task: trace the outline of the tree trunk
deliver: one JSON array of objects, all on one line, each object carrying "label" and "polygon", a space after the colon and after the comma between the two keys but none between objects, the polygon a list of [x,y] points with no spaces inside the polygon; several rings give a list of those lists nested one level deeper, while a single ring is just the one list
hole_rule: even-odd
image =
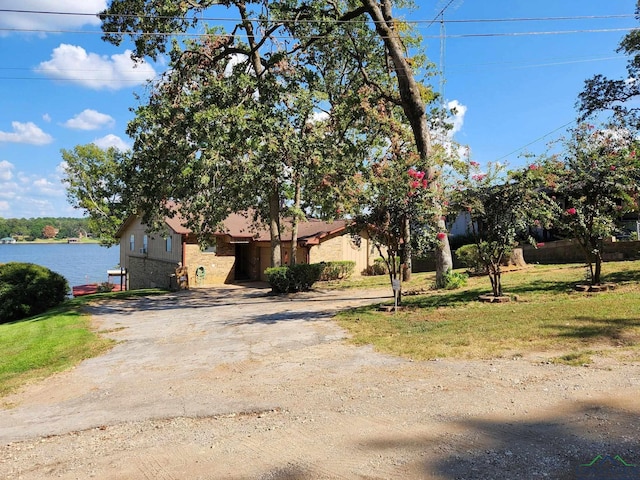
[{"label": "tree trunk", "polygon": [[592,281],[592,285],[600,285],[601,281],[602,254],[598,251],[595,255],[595,269],[593,273]]},{"label": "tree trunk", "polygon": [[[426,108],[421,96],[419,86],[415,79],[412,69],[405,57],[405,49],[401,39],[393,26],[392,5],[390,0],[362,0],[362,4],[375,24],[376,31],[384,42],[394,66],[403,110],[411,126],[418,153],[421,161],[427,168],[431,188],[437,191],[437,179],[436,172],[429,157],[431,146],[430,134],[426,114]],[[436,283],[443,282],[444,273],[453,268],[452,257],[449,242],[447,238],[443,241],[439,242],[435,252],[436,268]],[[442,208],[438,201],[437,205],[435,223],[442,232],[446,231],[445,223],[442,217]]]},{"label": "tree trunk", "polygon": [[301,195],[301,188],[299,175],[296,173],[294,176],[294,212],[292,218],[292,228],[291,251],[290,265],[292,266],[296,264],[297,251],[298,231],[299,216],[298,213],[300,211]]},{"label": "tree trunk", "polygon": [[280,200],[277,186],[274,186],[269,198],[270,229],[271,245],[271,267],[278,267],[282,265],[281,239],[280,232],[280,224],[279,220],[280,216]]},{"label": "tree trunk", "polygon": [[[274,178],[272,190],[269,195],[269,205],[271,248],[271,267],[277,267],[282,265],[281,235],[280,232],[280,198],[279,193],[278,180]],[[243,28],[247,34],[247,41],[252,51],[250,58],[250,62],[258,79],[258,93],[260,93],[260,79],[263,74],[265,69],[262,64],[257,43],[255,37],[252,20],[249,18],[245,4],[243,1],[235,3],[241,16]]]},{"label": "tree trunk", "polygon": [[522,248],[514,248],[508,260],[508,265],[514,265],[518,267],[526,267],[526,261],[525,261]]},{"label": "tree trunk", "polygon": [[409,216],[404,219],[404,235],[403,254],[402,263],[403,261],[402,280],[405,281],[410,281],[412,273],[412,252],[411,239],[410,220]]},{"label": "tree trunk", "polygon": [[[447,272],[453,269],[453,262],[448,235],[446,235],[443,239],[437,242],[434,254],[435,255],[436,277],[436,288],[443,288],[445,282],[444,278],[446,273]],[[444,232],[446,231],[446,227],[444,219],[440,216],[437,220],[438,230]]]}]

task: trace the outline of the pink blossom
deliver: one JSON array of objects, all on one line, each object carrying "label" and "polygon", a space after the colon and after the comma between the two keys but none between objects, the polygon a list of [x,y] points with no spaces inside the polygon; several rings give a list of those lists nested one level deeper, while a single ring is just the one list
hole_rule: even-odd
[{"label": "pink blossom", "polygon": [[630,157],[633,158],[637,157],[636,156],[636,152],[634,151],[633,151],[630,153]]},{"label": "pink blossom", "polygon": [[436,236],[437,239],[440,240],[440,241],[445,239],[446,237],[446,233],[442,232],[438,232]]},{"label": "pink blossom", "polygon": [[415,177],[416,179],[421,180],[424,178],[425,174],[425,173],[421,171],[417,171],[419,172],[416,172]]},{"label": "pink blossom", "polygon": [[414,168],[410,168],[407,173],[411,177],[415,177],[417,172],[416,171]]},{"label": "pink blossom", "polygon": [[482,181],[488,175],[484,174],[476,174],[472,176],[472,179],[475,181]]},{"label": "pink blossom", "polygon": [[535,164],[531,164],[530,166],[529,164],[529,170],[536,170],[540,168],[539,166]]},{"label": "pink blossom", "polygon": [[480,166],[480,164],[479,163],[475,161],[471,161],[470,164],[471,166],[476,167],[476,168]]},{"label": "pink blossom", "polygon": [[615,165],[611,165],[610,168],[611,171],[615,171],[616,170],[616,166]]},{"label": "pink blossom", "polygon": [[423,188],[427,188],[428,186],[428,181],[427,179],[423,179],[422,182],[422,186]]},{"label": "pink blossom", "polygon": [[414,180],[410,182],[411,189],[412,188],[419,188],[421,184],[418,180]]},{"label": "pink blossom", "polygon": [[566,212],[567,214],[571,215],[575,215],[577,213],[576,209],[572,207],[572,208],[567,209]]}]

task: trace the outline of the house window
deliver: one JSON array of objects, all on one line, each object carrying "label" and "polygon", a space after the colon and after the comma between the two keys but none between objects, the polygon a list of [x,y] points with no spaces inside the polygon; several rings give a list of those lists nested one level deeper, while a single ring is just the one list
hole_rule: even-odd
[{"label": "house window", "polygon": [[166,237],[165,242],[166,252],[171,252],[172,250],[172,237],[170,236],[168,237]]},{"label": "house window", "polygon": [[136,235],[132,234],[130,236],[130,251],[134,251],[135,249],[135,236]]},{"label": "house window", "polygon": [[143,252],[141,253],[148,253],[148,236],[146,235],[144,235],[143,240]]}]

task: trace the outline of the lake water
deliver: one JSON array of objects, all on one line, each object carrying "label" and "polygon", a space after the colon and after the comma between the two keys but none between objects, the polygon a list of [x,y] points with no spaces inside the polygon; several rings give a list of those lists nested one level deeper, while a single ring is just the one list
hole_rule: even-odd
[{"label": "lake water", "polygon": [[96,244],[0,244],[0,264],[14,261],[19,262],[32,263],[44,266],[62,275],[68,280],[70,287],[90,283],[99,283],[107,281],[107,270],[118,268],[119,260],[119,246],[106,248]]}]

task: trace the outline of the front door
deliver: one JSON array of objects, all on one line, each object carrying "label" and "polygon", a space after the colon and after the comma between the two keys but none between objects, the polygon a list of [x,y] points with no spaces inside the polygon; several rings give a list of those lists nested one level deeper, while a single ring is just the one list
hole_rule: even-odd
[{"label": "front door", "polygon": [[235,244],[235,281],[239,281],[250,280],[250,265],[249,244]]}]

